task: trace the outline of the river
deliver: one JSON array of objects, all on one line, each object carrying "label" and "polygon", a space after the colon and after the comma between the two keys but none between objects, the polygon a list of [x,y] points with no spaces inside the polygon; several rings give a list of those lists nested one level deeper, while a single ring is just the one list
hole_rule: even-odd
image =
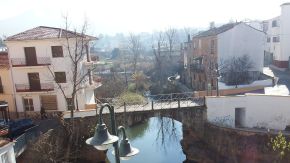
[{"label": "river", "polygon": [[[153,117],[147,121],[126,129],[126,133],[130,140],[132,146],[137,148],[141,151],[139,154],[126,161],[121,160],[121,162],[126,163],[179,163],[183,162],[186,158],[182,150],[180,142],[182,138],[182,125],[181,123],[170,118],[165,117],[161,118]],[[110,162],[115,162],[114,157],[112,154],[113,147],[112,149],[111,147],[107,154],[108,158]]]}]

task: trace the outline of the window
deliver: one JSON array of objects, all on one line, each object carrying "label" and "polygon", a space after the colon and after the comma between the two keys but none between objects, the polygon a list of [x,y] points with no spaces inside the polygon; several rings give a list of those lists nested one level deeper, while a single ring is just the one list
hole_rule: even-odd
[{"label": "window", "polygon": [[33,100],[32,98],[25,98],[23,99],[24,105],[25,112],[26,111],[34,111]]},{"label": "window", "polygon": [[271,38],[269,37],[267,37],[267,42],[271,42]]},{"label": "window", "polygon": [[52,57],[54,58],[59,57],[63,57],[63,51],[62,46],[51,46],[52,53]]},{"label": "window", "polygon": [[198,48],[202,49],[201,48],[201,40],[197,40],[199,41],[198,44]]},{"label": "window", "polygon": [[277,37],[273,37],[273,42],[280,42],[279,36],[275,36]]},{"label": "window", "polygon": [[211,40],[210,49],[210,53],[213,54],[214,54],[215,43],[214,40]]},{"label": "window", "polygon": [[269,26],[268,22],[263,22],[263,31],[266,32],[268,31],[268,26]]},{"label": "window", "polygon": [[277,27],[277,20],[273,20],[272,23],[272,27]]},{"label": "window", "polygon": [[73,103],[73,99],[71,98],[66,98],[67,105],[67,109],[70,110],[71,110]]},{"label": "window", "polygon": [[66,76],[65,72],[55,72],[55,82],[58,83],[66,83]]}]

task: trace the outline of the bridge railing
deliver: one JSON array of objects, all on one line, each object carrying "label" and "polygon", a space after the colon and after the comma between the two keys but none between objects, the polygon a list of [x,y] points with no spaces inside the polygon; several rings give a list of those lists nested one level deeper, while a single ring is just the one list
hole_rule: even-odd
[{"label": "bridge railing", "polygon": [[204,97],[194,97],[194,96],[193,92],[185,92],[183,93],[159,94],[157,95],[145,95],[143,100],[134,101],[134,100],[125,102],[120,98],[106,98],[98,99],[99,103],[108,103],[114,106],[116,110],[129,111],[138,111],[147,110],[162,109],[177,108],[188,107],[199,106],[203,106],[205,105],[205,101]]}]

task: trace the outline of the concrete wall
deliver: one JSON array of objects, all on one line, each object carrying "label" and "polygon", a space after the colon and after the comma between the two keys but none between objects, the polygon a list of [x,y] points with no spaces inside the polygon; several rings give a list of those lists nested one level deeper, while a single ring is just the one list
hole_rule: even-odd
[{"label": "concrete wall", "polygon": [[218,54],[217,54],[219,63],[220,62],[229,59],[235,56],[236,57],[247,55],[251,58],[251,60],[254,64],[254,68],[251,70],[256,71],[260,71],[261,73],[263,69],[264,51],[266,37],[265,33],[257,30],[243,23],[239,23],[241,24],[237,25],[233,28],[223,33],[219,34],[217,38],[218,40]]},{"label": "concrete wall", "polygon": [[235,125],[235,108],[245,108],[245,127],[250,127],[248,128],[257,127],[282,130],[285,130],[286,125],[290,125],[290,96],[284,96],[264,95],[246,94],[248,95],[240,96],[216,97],[206,97],[207,113],[207,118],[209,122],[215,123],[232,127],[236,126]]},{"label": "concrete wall", "polygon": [[[254,91],[264,89],[264,86],[253,86],[249,87],[236,88],[226,89],[219,89],[219,95],[222,96],[230,95],[243,94],[245,93]],[[198,97],[211,96],[216,96],[216,91],[217,90],[213,89],[210,91],[195,91],[194,93],[194,97]]]},{"label": "concrete wall", "polygon": [[[237,87],[240,88],[252,87],[257,86],[272,86],[273,84],[273,83],[272,79],[267,79],[265,80],[258,80],[251,83],[252,84],[238,85]],[[222,82],[219,82],[219,89],[231,89],[235,88],[237,86],[229,86]]]}]

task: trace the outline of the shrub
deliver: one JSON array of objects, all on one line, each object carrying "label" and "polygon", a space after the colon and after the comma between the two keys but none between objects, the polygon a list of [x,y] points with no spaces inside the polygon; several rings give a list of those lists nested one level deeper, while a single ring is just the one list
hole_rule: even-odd
[{"label": "shrub", "polygon": [[120,97],[120,102],[122,105],[125,101],[126,104],[134,105],[139,104],[143,104],[145,102],[145,98],[141,95],[136,93],[130,92],[125,92],[121,94]]}]

